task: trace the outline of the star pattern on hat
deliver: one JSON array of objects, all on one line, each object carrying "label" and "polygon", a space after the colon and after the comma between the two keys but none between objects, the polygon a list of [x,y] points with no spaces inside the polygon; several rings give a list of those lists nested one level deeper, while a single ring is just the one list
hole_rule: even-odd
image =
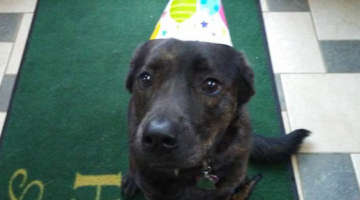
[{"label": "star pattern on hat", "polygon": [[202,21],[201,24],[203,28],[206,28],[208,24],[206,21]]}]

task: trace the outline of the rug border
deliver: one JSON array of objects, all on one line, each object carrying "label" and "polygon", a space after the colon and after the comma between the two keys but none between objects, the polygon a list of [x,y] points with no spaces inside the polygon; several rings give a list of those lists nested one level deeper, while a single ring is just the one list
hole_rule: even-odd
[{"label": "rug border", "polygon": [[[258,16],[261,28],[263,44],[264,46],[265,54],[267,62],[267,68],[270,75],[272,89],[275,96],[275,102],[277,114],[279,119],[281,120],[280,125],[280,130],[282,135],[286,135],[286,132],[283,121],[283,118],[281,114],[281,108],[279,99],[280,97],[277,89],[274,70],[271,60],[270,51],[268,43],[268,38],[267,38],[265,25],[263,17],[262,6],[260,0],[255,1],[257,5]],[[299,195],[295,179],[295,176],[294,171],[291,160],[290,158],[287,162],[290,177],[289,178],[291,183],[291,187],[293,194],[294,200],[299,200]]]}]

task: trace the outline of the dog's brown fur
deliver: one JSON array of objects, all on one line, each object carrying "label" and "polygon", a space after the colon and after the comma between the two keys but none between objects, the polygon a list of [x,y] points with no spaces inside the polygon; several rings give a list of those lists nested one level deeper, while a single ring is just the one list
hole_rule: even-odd
[{"label": "dog's brown fur", "polygon": [[[255,139],[253,145],[249,118],[244,107],[254,93],[253,74],[241,53],[228,46],[224,45],[201,42],[186,42],[173,39],[148,41],[135,51],[127,81],[127,88],[132,94],[128,112],[130,151],[129,159],[130,165],[130,170],[123,184],[123,192],[126,197],[131,197],[139,189],[144,192],[146,198],[150,200],[224,200],[235,199],[242,200],[247,198],[257,181],[246,180],[246,171],[250,155],[256,159],[256,154],[260,154],[268,160],[284,157],[296,151],[303,138],[307,136],[307,132],[295,133],[288,137],[270,142],[265,138]],[[149,124],[158,119],[165,120],[171,123],[171,131],[164,133],[175,139],[165,148],[145,148],[144,139],[149,133]],[[219,180],[216,184],[216,189],[210,190],[196,187],[197,177],[201,175],[204,165],[212,167],[211,173],[217,176]],[[272,157],[266,157],[268,149]],[[173,172],[178,169],[178,174]],[[273,144],[278,145],[275,149]]]}]

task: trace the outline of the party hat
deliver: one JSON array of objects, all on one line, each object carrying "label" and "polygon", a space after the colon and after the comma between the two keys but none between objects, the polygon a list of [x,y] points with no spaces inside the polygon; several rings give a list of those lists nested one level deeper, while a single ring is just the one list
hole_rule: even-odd
[{"label": "party hat", "polygon": [[150,38],[150,40],[154,39],[175,38],[181,40],[201,41],[204,42],[218,43],[232,46],[231,39],[224,11],[221,0],[169,0],[169,1]]}]

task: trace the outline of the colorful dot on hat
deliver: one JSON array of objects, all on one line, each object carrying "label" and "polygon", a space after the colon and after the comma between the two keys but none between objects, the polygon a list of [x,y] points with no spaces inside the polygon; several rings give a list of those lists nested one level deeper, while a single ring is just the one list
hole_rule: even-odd
[{"label": "colorful dot on hat", "polygon": [[222,34],[225,35],[227,34],[227,30],[223,28],[222,29]]},{"label": "colorful dot on hat", "polygon": [[220,0],[201,0],[201,8],[203,9],[207,9],[210,15],[213,15],[219,12],[220,8],[220,4],[221,4]]},{"label": "colorful dot on hat", "polygon": [[190,18],[196,11],[196,0],[175,0],[171,3],[170,8],[170,15],[176,22],[181,23],[186,20]]}]

